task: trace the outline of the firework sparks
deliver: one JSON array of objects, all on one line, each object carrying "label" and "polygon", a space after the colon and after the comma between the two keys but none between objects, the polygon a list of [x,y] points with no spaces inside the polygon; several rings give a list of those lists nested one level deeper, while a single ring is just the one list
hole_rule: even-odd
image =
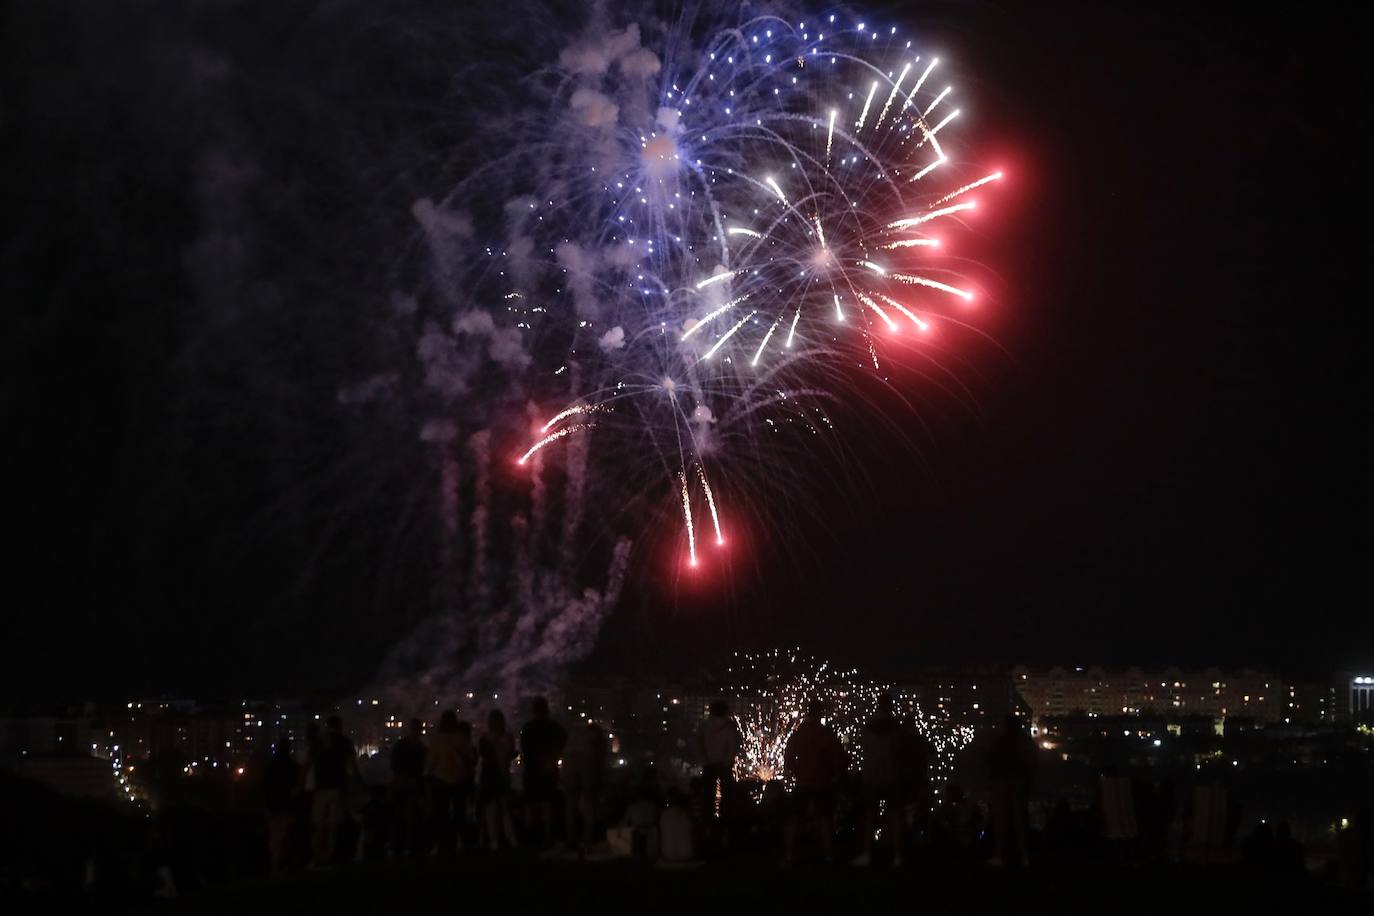
[{"label": "firework sparks", "polygon": [[751,319],[757,314],[756,309],[742,318],[719,338],[713,346],[705,353],[703,358],[708,360],[733,336]]},{"label": "firework sparks", "polygon": [[904,66],[897,79],[894,83],[888,97],[875,122],[875,129],[881,126],[890,108],[893,101],[899,93],[901,84],[905,78],[911,67],[910,62]]},{"label": "firework sparks", "polygon": [[999,180],[1003,177],[1002,172],[998,171],[961,187],[954,191],[947,194],[934,202],[934,206],[938,206],[962,195],[970,191],[983,186],[991,182]]},{"label": "firework sparks", "polygon": [[921,319],[907,308],[904,304],[882,293],[875,294],[885,302],[897,310],[913,322],[919,330],[924,331],[928,330],[928,324]]},{"label": "firework sparks", "polygon": [[788,199],[773,176],[769,176],[764,180],[785,206],[789,205]]},{"label": "firework sparks", "polygon": [[928,77],[939,63],[939,58],[933,58],[917,81],[908,99],[906,107],[910,106],[914,101]]},{"label": "firework sparks", "polygon": [[921,180],[947,161],[945,157],[941,155],[920,170],[911,178],[911,182],[914,183]]},{"label": "firework sparks", "polygon": [[760,654],[739,656],[728,672],[733,681],[727,693],[731,694],[744,741],[735,769],[736,778],[755,787],[754,799],[761,799],[764,787],[777,780],[788,786],[785,756],[786,744],[801,722],[808,704],[815,699],[826,705],[825,723],[836,731],[852,769],[862,768],[863,729],[876,710],[881,695],[892,697],[897,716],[928,741],[935,753],[931,775],[936,793],[952,773],[955,756],[974,739],[973,727],[951,723],[945,716],[927,714],[913,697],[894,693],[890,685],[865,681],[856,669],[841,669],[793,650],[777,650]]},{"label": "firework sparks", "polygon": [[976,205],[973,201],[931,211],[919,216],[901,219],[888,224],[886,229],[910,229],[941,217],[968,210],[975,209]]},{"label": "firework sparks", "polygon": [[878,88],[879,83],[875,80],[872,84],[860,115],[856,124],[856,132],[862,130],[874,97]]},{"label": "firework sparks", "polygon": [[713,275],[713,276],[701,281],[696,284],[696,289],[700,290],[726,280],[730,279],[735,275],[727,271]]},{"label": "firework sparks", "polygon": [[696,568],[697,562],[695,543],[695,535],[692,514],[690,496],[686,476],[681,470],[678,474],[681,491],[682,508],[688,540],[689,558],[689,565]]},{"label": "firework sparks", "polygon": [[[940,93],[939,93],[926,109],[921,114],[922,119],[927,118],[930,114],[952,91],[952,87],[947,87]],[[936,131],[931,131],[932,134]]]},{"label": "firework sparks", "polygon": [[860,302],[875,312],[886,324],[889,330],[894,332],[898,330],[898,326],[884,310],[871,298],[863,293],[855,293]]},{"label": "firework sparks", "polygon": [[892,274],[893,279],[912,285],[918,285],[946,292],[960,297],[967,301],[971,301],[974,293],[937,281],[923,277],[904,274]]},{"label": "firework sparks", "polygon": [[[826,435],[834,426],[811,422],[856,370],[884,372],[889,335],[910,323],[922,332],[937,326],[948,304],[912,303],[895,285],[919,286],[967,299],[972,296],[945,244],[924,235],[927,224],[974,208],[962,196],[997,179],[993,174],[972,182],[952,168],[937,136],[953,132],[952,87],[930,88],[939,60],[921,57],[893,30],[793,28],[722,5],[720,27],[679,32],[673,25],[638,31],[629,51],[592,28],[559,58],[562,79],[544,90],[553,121],[532,113],[521,141],[505,145],[522,166],[501,210],[518,223],[473,266],[478,288],[503,298],[519,280],[523,298],[505,301],[518,329],[547,346],[558,372],[576,365],[580,382],[524,457],[569,434],[594,405],[616,402],[616,413],[598,420],[597,445],[635,480],[634,492],[656,491],[643,476],[665,474],[683,493],[681,546],[699,563],[690,514],[692,469],[728,465],[750,449],[749,463],[797,430]],[[668,71],[666,49],[674,49],[671,80],[645,79]],[[559,155],[541,157],[523,151],[546,150],[556,136]],[[717,501],[702,478],[703,493],[714,518]]]},{"label": "firework sparks", "polygon": [[692,336],[695,332],[748,298],[747,296],[742,296],[723,304],[710,312],[684,332],[681,339],[685,341]]},{"label": "firework sparks", "polygon": [[607,409],[604,405],[574,405],[559,412],[541,427],[541,432],[547,432],[563,420],[571,416],[597,413]]},{"label": "firework sparks", "polygon": [[929,136],[932,141],[945,126],[960,115],[960,110],[956,109],[947,115],[933,128],[929,132]]},{"label": "firework sparks", "polygon": [[722,533],[713,493],[702,466],[697,465],[698,476],[702,485],[711,517],[715,534],[716,543],[719,547],[725,543]]},{"label": "firework sparks", "polygon": [[771,325],[760,343],[758,348],[751,361],[751,365],[756,366],[761,358],[768,343],[781,320],[781,315]]},{"label": "firework sparks", "polygon": [[591,429],[594,424],[575,424],[548,435],[534,443],[517,461],[517,465],[523,465],[535,454],[547,446],[578,431]]}]

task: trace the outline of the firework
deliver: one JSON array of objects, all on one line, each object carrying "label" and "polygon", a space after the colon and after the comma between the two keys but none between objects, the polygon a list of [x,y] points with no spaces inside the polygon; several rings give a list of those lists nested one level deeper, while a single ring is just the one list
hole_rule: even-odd
[{"label": "firework", "polygon": [[[397,519],[387,566],[395,577],[415,546],[435,557],[431,607],[405,611],[417,625],[385,662],[382,681],[418,679],[411,693],[433,699],[461,688],[552,682],[562,666],[586,653],[620,595],[632,545],[670,541],[673,566],[701,570],[736,542],[731,529],[797,505],[804,457],[818,447],[843,452],[851,441],[830,414],[837,404],[867,407],[864,375],[917,361],[922,375],[938,375],[978,285],[952,268],[971,261],[956,225],[972,217],[1001,172],[959,165],[975,158],[957,147],[957,98],[934,59],[890,25],[881,30],[843,16],[755,15],[756,5],[695,2],[677,20],[615,4],[629,26],[607,20],[607,5],[594,5],[582,32],[570,35],[555,4],[519,2],[519,15],[473,10],[474,26],[499,36],[520,20],[519,52],[486,57],[451,81],[465,94],[441,136],[469,138],[409,166],[406,176],[462,175],[410,204],[417,237],[393,272],[396,284],[375,338],[380,365],[338,392],[341,404],[389,406],[370,414],[387,446],[374,455],[403,455],[405,487],[418,487]],[[755,772],[782,752],[759,723]],[[396,434],[420,440],[413,452],[395,448]],[[776,707],[790,720],[795,697]]]},{"label": "firework", "polygon": [[[688,565],[698,566],[701,540],[693,526],[710,515],[717,547],[724,545],[735,499],[780,484],[750,478],[741,465],[761,466],[783,426],[819,435],[833,428],[826,410],[852,374],[933,342],[930,332],[973,300],[977,291],[955,272],[933,228],[968,217],[978,204],[970,195],[1003,177],[997,170],[975,177],[955,170],[942,133],[958,118],[953,87],[931,85],[937,63],[891,27],[880,31],[854,19],[761,15],[702,29],[703,12],[648,36],[595,19],[561,54],[542,107],[515,108],[503,186],[522,190],[504,203],[508,236],[482,248],[480,263],[444,275],[464,278],[466,296],[500,295],[531,356],[533,378],[579,366],[584,384],[512,457],[521,466],[542,450],[592,436],[627,494],[661,494],[666,481],[679,515]],[[444,206],[463,206],[463,194],[455,191]]]},{"label": "firework", "polygon": [[[734,772],[737,779],[756,786],[755,799],[761,799],[764,785],[777,780],[786,785],[785,749],[790,738],[800,723],[808,703],[816,699],[826,704],[826,724],[834,729],[846,751],[851,768],[862,768],[862,736],[865,723],[873,716],[881,695],[893,693],[890,685],[865,681],[855,669],[841,669],[793,649],[738,656],[728,672],[732,682],[727,692],[733,697],[743,740],[742,751]],[[909,723],[929,742],[934,752],[930,773],[936,794],[951,774],[955,756],[974,739],[973,727],[951,724],[946,718],[925,713],[914,697],[897,694],[892,696],[898,718]]]}]

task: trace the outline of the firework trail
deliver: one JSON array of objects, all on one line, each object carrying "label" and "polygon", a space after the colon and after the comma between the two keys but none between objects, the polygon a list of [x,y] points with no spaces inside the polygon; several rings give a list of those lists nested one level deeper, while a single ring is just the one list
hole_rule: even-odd
[{"label": "firework trail", "polygon": [[[395,702],[417,708],[437,700],[449,702],[472,690],[507,696],[513,701],[522,695],[555,689],[566,666],[589,653],[604,620],[620,599],[632,544],[626,537],[615,540],[606,557],[600,586],[582,585],[584,554],[577,546],[586,533],[583,523],[585,474],[577,473],[575,456],[563,469],[564,487],[553,507],[543,478],[552,471],[536,457],[530,461],[540,482],[529,501],[515,498],[500,500],[492,489],[490,476],[500,460],[491,454],[488,430],[473,434],[466,449],[474,468],[464,476],[447,456],[458,449],[455,442],[445,441],[438,446],[442,464],[441,485],[451,496],[443,505],[442,532],[455,530],[458,480],[467,481],[472,503],[470,538],[460,544],[443,539],[447,569],[456,569],[467,585],[465,594],[445,577],[441,582],[441,608],[389,653],[377,677],[377,690]],[[562,529],[555,540],[545,535],[543,517],[552,511],[562,516]],[[492,523],[500,511],[506,520],[503,527]]]},{"label": "firework trail", "polygon": [[[533,359],[516,330],[500,326],[487,309],[459,305],[445,322],[432,317],[419,323],[411,352],[418,383],[406,406],[420,416],[418,435],[431,454],[436,489],[438,570],[433,613],[388,652],[376,676],[375,691],[414,709],[479,691],[509,698],[556,689],[566,666],[589,653],[603,621],[619,601],[632,544],[628,538],[606,537],[587,520],[589,439],[584,436],[548,457],[538,448],[524,458],[521,488],[498,485],[508,463],[493,443],[554,426],[530,406],[519,408],[522,383]],[[359,392],[386,391],[396,407],[393,389],[368,381],[340,396],[346,404],[369,402]],[[577,418],[593,428],[599,407],[573,408],[555,421]],[[397,317],[411,321],[419,307],[406,300]],[[561,376],[571,391],[580,383],[576,369]]]}]

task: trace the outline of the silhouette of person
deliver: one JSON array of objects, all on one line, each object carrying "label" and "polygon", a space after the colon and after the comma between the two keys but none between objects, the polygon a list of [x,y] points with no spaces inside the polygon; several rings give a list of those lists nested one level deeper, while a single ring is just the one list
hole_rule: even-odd
[{"label": "silhouette of person", "polygon": [[934,822],[935,845],[943,851],[957,857],[963,857],[973,844],[976,828],[977,815],[962,786],[951,783],[944,788],[942,801],[935,815]]},{"label": "silhouette of person", "polygon": [[514,828],[509,808],[512,763],[516,755],[514,738],[507,729],[505,716],[498,708],[489,712],[486,729],[479,738],[478,808],[481,813],[487,843],[492,850],[498,849],[503,835],[510,846],[515,846]]},{"label": "silhouette of person", "polygon": [[343,732],[340,716],[332,715],[327,720],[326,729],[320,740],[313,763],[315,789],[313,801],[314,849],[314,867],[322,867],[336,862],[339,838],[348,815],[347,798],[349,782],[361,783],[354,744]]},{"label": "silhouette of person", "polygon": [[1139,807],[1135,784],[1129,776],[1123,776],[1116,763],[1107,763],[1099,773],[1097,799],[1103,839],[1107,841],[1114,854],[1120,856],[1125,854],[1127,845],[1134,842],[1139,836],[1137,813]]},{"label": "silhouette of person", "polygon": [[1266,821],[1262,820],[1255,827],[1243,844],[1242,855],[1246,863],[1250,866],[1267,870],[1272,869],[1275,864],[1275,839],[1272,827]]},{"label": "silhouette of person", "polygon": [[566,733],[551,717],[547,699],[541,696],[533,699],[532,717],[524,726],[520,738],[524,798],[531,822],[531,831],[540,845],[547,845],[552,839],[554,811],[558,800],[558,776],[560,755],[566,743]]},{"label": "silhouette of person", "polygon": [[861,779],[863,792],[864,818],[862,837],[862,850],[854,860],[856,866],[870,865],[875,835],[885,826],[889,826],[892,843],[894,865],[902,865],[902,835],[908,782],[903,771],[901,726],[895,714],[892,697],[884,693],[879,698],[874,713],[864,725],[861,739],[862,755]]},{"label": "silhouette of person", "polygon": [[785,862],[794,863],[799,832],[809,822],[814,822],[819,831],[825,862],[833,863],[833,822],[836,786],[846,768],[844,750],[833,730],[823,722],[825,707],[818,699],[807,703],[805,716],[789,739],[784,752],[785,771],[794,783],[791,795],[791,810],[785,829]]},{"label": "silhouette of person", "polygon": [[1008,714],[1004,720],[1001,732],[995,737],[988,755],[988,771],[991,782],[995,851],[991,864],[1001,865],[1007,862],[1012,839],[1014,834],[1016,852],[1023,867],[1029,864],[1029,833],[1028,806],[1029,794],[1037,764],[1037,754],[1035,744],[1023,727],[1020,718],[1014,714]]},{"label": "silhouette of person", "polygon": [[562,771],[566,807],[565,820],[568,844],[575,845],[584,852],[591,846],[595,838],[597,817],[604,783],[608,742],[605,730],[594,720],[588,719],[585,726],[573,729],[566,744]]},{"label": "silhouette of person", "polygon": [[390,765],[392,776],[391,798],[392,804],[392,851],[397,854],[414,853],[417,849],[424,802],[424,777],[427,749],[422,739],[424,727],[420,719],[411,719],[407,734],[396,743],[391,752]]},{"label": "silhouette of person", "polygon": [[1278,871],[1291,875],[1306,875],[1305,851],[1303,844],[1293,836],[1291,824],[1287,821],[1282,821],[1276,826],[1275,853],[1275,861]]},{"label": "silhouette of person", "polygon": [[303,765],[304,769],[303,780],[303,788],[309,808],[313,809],[313,795],[315,788],[315,763],[323,743],[323,734],[317,722],[312,721],[308,724],[306,732]]},{"label": "silhouette of person", "polygon": [[711,813],[713,821],[717,814],[723,821],[727,818],[734,795],[734,768],[742,750],[743,740],[738,724],[730,712],[729,704],[722,699],[710,704],[708,717],[704,720],[697,737],[697,747],[703,767],[702,782],[703,810]]},{"label": "silhouette of person", "polygon": [[470,733],[465,735],[453,710],[445,710],[441,715],[438,730],[432,738],[425,758],[424,773],[428,777],[434,835],[434,852],[453,851],[457,846],[464,821],[468,794],[471,787],[476,754],[471,742]]},{"label": "silhouette of person", "polygon": [[631,854],[637,858],[646,857],[652,858],[657,856],[659,823],[664,801],[656,769],[651,763],[644,768],[638,785],[624,813],[623,824],[631,829]]},{"label": "silhouette of person", "polygon": [[917,835],[929,832],[933,803],[931,777],[932,763],[935,758],[935,748],[922,731],[917,714],[913,711],[903,723],[899,735],[899,775],[907,808],[912,813],[911,824]]},{"label": "silhouette of person", "polygon": [[267,765],[263,780],[263,789],[266,806],[269,855],[272,872],[279,872],[285,868],[288,858],[291,833],[297,819],[302,788],[302,768],[293,755],[291,738],[283,736],[278,740],[273,754]]},{"label": "silhouette of person", "polygon": [[690,795],[678,789],[671,789],[667,796],[666,805],[659,815],[659,851],[661,865],[686,865],[694,863],[697,859],[696,824],[692,815]]},{"label": "silhouette of person", "polygon": [[470,815],[475,799],[476,776],[478,763],[478,752],[473,736],[472,724],[466,720],[458,720],[459,752],[463,762],[462,775],[458,787],[458,794],[454,814],[459,838],[464,846],[470,848],[474,846],[476,839],[473,820]]},{"label": "silhouette of person", "polygon": [[1160,780],[1153,794],[1152,810],[1148,819],[1149,827],[1147,852],[1158,858],[1163,858],[1166,852],[1170,833],[1176,815],[1177,803],[1176,777],[1170,772]]}]

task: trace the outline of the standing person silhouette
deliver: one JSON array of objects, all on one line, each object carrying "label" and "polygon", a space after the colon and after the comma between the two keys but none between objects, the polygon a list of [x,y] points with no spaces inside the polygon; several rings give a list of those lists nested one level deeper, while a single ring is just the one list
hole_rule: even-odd
[{"label": "standing person silhouette", "polygon": [[598,817],[604,782],[609,742],[605,730],[594,719],[588,719],[585,725],[571,729],[565,749],[562,772],[565,801],[566,844],[584,854],[589,850],[596,838]]},{"label": "standing person silhouette", "polygon": [[423,811],[425,766],[427,749],[422,739],[423,723],[418,719],[412,719],[409,725],[409,732],[396,743],[391,752],[390,764],[392,775],[392,853],[402,855],[417,851]]},{"label": "standing person silhouette", "polygon": [[707,824],[715,824],[717,814],[723,828],[728,821],[734,795],[734,768],[742,750],[743,740],[738,724],[730,712],[729,704],[724,700],[717,700],[710,705],[708,716],[703,722],[697,738],[697,744],[703,767],[702,791],[704,795],[702,810],[710,813]]},{"label": "standing person silhouette", "polygon": [[464,791],[470,783],[474,760],[470,741],[462,734],[455,712],[446,709],[441,715],[438,731],[432,738],[425,760],[424,771],[428,779],[432,812],[434,854],[456,850],[466,802]]},{"label": "standing person silhouette", "polygon": [[284,736],[278,740],[274,753],[267,766],[263,782],[263,788],[267,811],[268,840],[271,869],[274,873],[284,870],[287,861],[291,834],[299,813],[302,788],[302,768],[293,757],[291,738]]},{"label": "standing person silhouette", "polygon": [[996,736],[988,753],[988,771],[992,790],[995,854],[990,864],[999,865],[1007,863],[1013,835],[1019,862],[1023,867],[1029,865],[1029,833],[1028,806],[1029,794],[1038,760],[1036,747],[1016,714],[1008,714],[1004,720],[1001,732]]},{"label": "standing person silhouette", "polygon": [[488,716],[486,729],[479,738],[478,806],[489,848],[494,851],[499,848],[502,836],[512,848],[517,844],[509,806],[511,790],[511,768],[516,755],[514,738],[508,730],[504,715],[500,709],[492,709]]},{"label": "standing person silhouette", "polygon": [[879,697],[874,714],[865,724],[862,735],[862,782],[864,797],[864,825],[861,852],[852,863],[860,867],[870,865],[875,836],[882,827],[889,826],[893,852],[893,865],[902,865],[902,834],[904,823],[907,782],[902,767],[903,736],[891,696],[884,694]]},{"label": "standing person silhouette", "polygon": [[458,839],[464,848],[475,847],[476,838],[471,811],[475,797],[476,776],[478,761],[478,752],[473,737],[473,731],[471,723],[465,720],[458,720],[458,751],[462,761],[461,776],[457,787],[458,791],[454,806],[454,815]]},{"label": "standing person silhouette", "polygon": [[924,838],[929,839],[933,804],[931,778],[932,764],[935,758],[935,748],[923,732],[919,715],[914,709],[902,723],[898,737],[899,761],[899,777],[903,788],[902,792],[910,817],[903,822],[911,828],[906,837],[909,845]]},{"label": "standing person silhouette", "polygon": [[321,738],[313,760],[314,782],[315,788],[313,802],[314,846],[314,867],[323,867],[336,863],[338,841],[348,815],[347,796],[350,779],[356,784],[362,783],[353,742],[344,733],[340,716],[331,715],[327,720],[325,733]]},{"label": "standing person silhouette", "polygon": [[525,725],[520,735],[524,799],[529,815],[531,832],[539,845],[547,845],[553,840],[554,814],[558,800],[558,778],[559,758],[566,743],[566,733],[551,717],[547,699],[541,696],[533,698],[532,717]]},{"label": "standing person silhouette", "polygon": [[784,754],[785,773],[792,779],[791,810],[785,829],[785,863],[794,863],[798,835],[803,827],[813,822],[819,831],[825,861],[833,864],[833,819],[836,785],[845,771],[845,756],[843,748],[834,731],[823,721],[825,706],[820,700],[808,701],[804,719],[788,740]]}]

